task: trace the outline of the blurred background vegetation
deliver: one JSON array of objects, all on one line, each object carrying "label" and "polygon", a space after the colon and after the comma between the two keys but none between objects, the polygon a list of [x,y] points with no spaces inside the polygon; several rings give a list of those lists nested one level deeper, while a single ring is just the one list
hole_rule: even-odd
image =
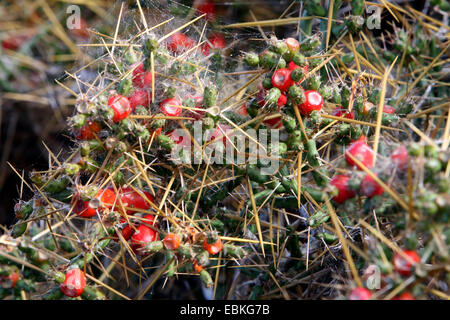
[{"label": "blurred background vegetation", "polygon": [[[2,44],[0,50],[0,120],[1,124],[0,139],[0,225],[10,225],[14,220],[13,207],[21,191],[20,179],[9,166],[8,161],[22,174],[27,175],[32,170],[46,170],[48,163],[48,154],[46,147],[55,152],[71,146],[70,133],[66,131],[66,118],[73,113],[74,98],[55,81],[68,78],[66,71],[85,65],[87,61],[79,44],[86,43],[98,32],[113,34],[116,20],[122,1],[101,0],[3,0],[0,3],[0,40]],[[215,21],[221,23],[240,22],[278,18],[298,0],[283,0],[279,1],[259,0],[240,1],[236,0],[219,1],[209,1],[214,3]],[[142,7],[149,13],[157,7],[166,9],[166,12],[183,15],[183,8],[196,7],[201,11],[203,1],[182,0],[178,1],[164,0],[141,0]],[[66,21],[71,14],[70,7],[74,5],[79,6],[83,24],[79,30],[68,30]],[[293,27],[285,26],[265,28],[265,31],[271,31],[281,38]],[[382,28],[390,28],[393,22],[390,15],[383,16]],[[409,2],[415,9],[420,10],[427,4],[425,0]],[[129,10],[136,10],[136,0],[125,1]],[[259,32],[256,27],[249,30],[239,30],[239,32]]]}]

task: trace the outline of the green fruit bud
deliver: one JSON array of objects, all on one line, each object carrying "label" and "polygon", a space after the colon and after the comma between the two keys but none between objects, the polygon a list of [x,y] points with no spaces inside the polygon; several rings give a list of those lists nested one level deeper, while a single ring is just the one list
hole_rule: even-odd
[{"label": "green fruit bud", "polygon": [[62,178],[50,181],[44,189],[44,191],[50,194],[54,194],[58,193],[62,191],[68,186],[70,182],[68,178],[64,177],[62,177]]},{"label": "green fruit bud", "polygon": [[153,52],[157,50],[159,47],[158,41],[157,40],[152,38],[148,38],[145,42],[145,50],[147,50],[147,53]]},{"label": "green fruit bud", "polygon": [[338,237],[335,235],[329,233],[323,232],[321,232],[317,234],[317,237],[322,239],[328,244],[334,243],[334,242],[338,240]]},{"label": "green fruit bud", "polygon": [[316,90],[316,92],[319,88],[321,83],[321,79],[320,75],[316,74],[312,74],[307,81],[309,91],[310,90]]},{"label": "green fruit bud", "polygon": [[23,202],[21,201],[15,205],[14,209],[15,211],[15,215],[17,219],[27,219],[33,212],[33,200],[31,200],[27,202]]},{"label": "green fruit bud", "polygon": [[185,257],[188,258],[192,258],[194,256],[194,252],[191,246],[186,244],[180,244],[180,245],[177,249],[177,251]]},{"label": "green fruit bud", "polygon": [[79,113],[75,115],[69,120],[70,123],[73,127],[78,129],[82,127],[86,124],[86,115]]},{"label": "green fruit bud", "polygon": [[319,37],[316,35],[314,35],[301,44],[300,47],[301,51],[303,51],[307,52],[312,50],[316,48],[320,45],[321,42]]},{"label": "green fruit bud", "polygon": [[37,186],[41,187],[45,182],[41,174],[39,173],[33,172],[30,174],[30,178]]},{"label": "green fruit bud", "polygon": [[312,228],[317,227],[329,220],[330,217],[329,216],[326,212],[318,211],[317,212],[308,218],[308,222],[309,226],[314,227]]},{"label": "green fruit bud", "polygon": [[131,78],[125,78],[121,80],[118,85],[117,92],[122,95],[127,96],[129,95],[131,91],[133,86]]},{"label": "green fruit bud", "polygon": [[45,300],[58,300],[62,298],[63,296],[63,294],[59,286],[58,286],[51,289],[42,295],[42,299]]},{"label": "green fruit bud", "polygon": [[352,14],[356,16],[360,16],[363,14],[364,10],[364,0],[352,0],[351,3],[352,10]]},{"label": "green fruit bud", "polygon": [[341,57],[341,61],[345,64],[347,65],[348,64],[352,63],[354,59],[354,57],[353,53],[348,53],[346,54]]},{"label": "green fruit bud", "polygon": [[105,295],[98,289],[94,287],[89,286],[85,286],[81,295],[81,297],[85,300],[103,300],[105,299]]},{"label": "green fruit bud", "polygon": [[258,55],[257,55],[254,53],[249,53],[245,55],[244,62],[249,66],[254,67],[258,66],[259,62],[259,60]]},{"label": "green fruit bud", "polygon": [[272,88],[272,81],[271,77],[268,77],[264,78],[264,79],[262,83],[262,85],[265,89],[269,89]]},{"label": "green fruit bud", "polygon": [[292,57],[292,61],[298,66],[303,67],[308,65],[308,61],[307,61],[305,56],[299,53],[295,53]]},{"label": "green fruit bud", "polygon": [[289,97],[293,99],[296,105],[298,105],[302,104],[305,100],[306,99],[305,97],[304,90],[300,87],[296,85],[292,85],[289,89],[288,92]]},{"label": "green fruit bud", "polygon": [[65,172],[67,175],[72,176],[78,173],[80,170],[81,169],[79,165],[72,163],[66,163],[64,166]]},{"label": "green fruit bud", "polygon": [[261,66],[267,69],[271,69],[275,67],[277,64],[279,59],[278,58],[277,54],[273,53],[275,52],[267,51],[262,52],[259,57],[259,62]]},{"label": "green fruit bud", "polygon": [[200,277],[202,282],[205,286],[209,288],[213,286],[213,282],[211,277],[209,273],[206,270],[202,270],[200,273]]},{"label": "green fruit bud", "polygon": [[291,133],[292,132],[297,129],[297,124],[296,119],[290,116],[287,115],[283,117],[283,125],[286,130]]},{"label": "green fruit bud", "polygon": [[213,118],[207,116],[207,117],[202,118],[202,123],[204,128],[207,129],[213,129],[215,127],[215,123],[214,119],[211,119]]},{"label": "green fruit bud", "polygon": [[323,99],[328,100],[332,98],[333,94],[333,89],[329,86],[328,86],[324,85],[326,86],[321,86],[318,91],[319,93],[323,98]]},{"label": "green fruit bud", "polygon": [[55,271],[51,273],[52,276],[55,282],[59,284],[63,283],[65,280],[65,274],[61,272],[57,271]]},{"label": "green fruit bud", "polygon": [[208,251],[204,250],[201,253],[196,256],[196,258],[198,265],[203,266],[207,266],[209,263],[209,255]]},{"label": "green fruit bud", "polygon": [[279,59],[276,67],[278,68],[276,69],[281,69],[285,68],[287,64],[285,59],[281,57]]},{"label": "green fruit bud", "polygon": [[435,159],[438,159],[439,157],[439,152],[435,146],[431,145],[425,145],[424,148],[424,152],[425,156]]},{"label": "green fruit bud", "polygon": [[288,48],[285,42],[283,41],[277,41],[272,47],[271,45],[271,50],[281,55],[288,51]]},{"label": "green fruit bud", "polygon": [[432,158],[431,158],[425,163],[425,167],[430,173],[435,174],[441,171],[442,167],[441,163],[439,160]]},{"label": "green fruit bud", "polygon": [[153,253],[161,251],[163,249],[163,245],[162,241],[154,241],[147,244],[146,245],[144,250],[149,253]]},{"label": "green fruit bud", "polygon": [[226,256],[228,255],[233,257],[239,259],[243,258],[246,254],[246,251],[241,247],[230,244],[225,244],[223,247],[225,257]]},{"label": "green fruit bud", "polygon": [[355,34],[353,35],[357,34],[361,31],[364,24],[364,19],[360,16],[348,16],[346,20],[346,25],[350,33]]},{"label": "green fruit bud", "polygon": [[418,157],[422,153],[423,149],[418,143],[414,142],[410,144],[408,148],[409,155],[410,155],[414,157]]},{"label": "green fruit bud", "polygon": [[205,87],[204,92],[203,101],[203,105],[207,108],[211,107],[216,105],[217,101],[217,89],[214,87]]},{"label": "green fruit bud", "polygon": [[24,234],[27,229],[28,223],[25,223],[21,222],[13,226],[11,233],[11,235],[13,238],[17,238]]},{"label": "green fruit bud", "polygon": [[270,89],[265,97],[265,101],[269,104],[276,104],[278,100],[281,95],[281,93],[280,89],[274,87]]},{"label": "green fruit bud", "polygon": [[[154,129],[156,129],[164,127],[166,123],[166,119],[156,119],[152,121],[151,127]],[[160,113],[158,113],[154,116],[157,117],[164,117],[164,114]]]},{"label": "green fruit bud", "polygon": [[91,149],[90,147],[90,143],[86,141],[83,141],[80,145],[80,152],[82,157],[86,157],[90,155],[89,154]]},{"label": "green fruit bud", "polygon": [[297,68],[293,70],[292,70],[290,75],[291,79],[295,82],[297,82],[301,80],[305,77],[305,73],[303,68]]},{"label": "green fruit bud", "polygon": [[160,146],[170,152],[175,145],[175,142],[169,137],[163,134],[161,134],[157,136],[157,141]]},{"label": "green fruit bud", "polygon": [[[356,96],[353,106],[356,111],[358,114],[362,114],[364,111],[364,98],[361,96]],[[376,108],[371,108],[376,111],[378,109]],[[348,109],[348,104],[347,107]]]}]

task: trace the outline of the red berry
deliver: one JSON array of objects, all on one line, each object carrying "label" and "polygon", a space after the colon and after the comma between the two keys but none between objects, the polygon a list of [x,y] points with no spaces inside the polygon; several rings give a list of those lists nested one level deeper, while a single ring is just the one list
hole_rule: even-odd
[{"label": "red berry", "polygon": [[354,166],[357,164],[347,155],[350,154],[355,158],[359,160],[363,165],[370,169],[373,165],[374,157],[374,152],[367,144],[364,140],[358,140],[352,143],[351,143],[345,155],[345,159],[350,166]]},{"label": "red berry", "polygon": [[[154,203],[154,198],[149,192],[145,191],[141,191],[145,198],[139,193],[129,187],[125,187],[120,192],[120,198],[122,203],[124,207],[135,208],[145,210],[151,209],[151,204],[147,201]],[[133,210],[126,210],[126,214],[132,215],[137,212]],[[147,197],[148,201],[145,199]]]},{"label": "red berry", "polygon": [[210,51],[210,49],[224,49],[226,46],[226,41],[224,37],[220,34],[214,34],[208,38],[208,42],[205,43],[202,47],[202,52],[205,56],[209,55]]},{"label": "red berry", "polygon": [[96,134],[100,132],[101,130],[101,126],[99,123],[92,121],[88,121],[87,124],[82,127],[79,131],[77,135],[77,139],[84,140],[90,140],[94,138],[94,133]]},{"label": "red berry", "polygon": [[189,49],[195,46],[196,42],[192,39],[186,35],[180,32],[178,32],[169,37],[168,42],[168,49],[175,53],[179,53],[183,51],[184,50]]},{"label": "red berry", "polygon": [[100,189],[95,197],[99,199],[100,203],[99,207],[97,209],[92,207],[89,205],[89,201],[83,201],[78,194],[74,196],[75,205],[73,209],[74,213],[81,217],[87,218],[97,215],[97,210],[100,212],[102,211],[102,207],[112,208],[112,207],[116,202],[116,197],[114,191],[111,189]]},{"label": "red berry", "polygon": [[216,129],[215,130],[212,134],[210,140],[214,140],[218,138],[222,137],[223,144],[225,145],[227,144],[227,140],[231,139],[232,134],[233,135],[231,127],[225,124],[218,124]]},{"label": "red berry", "polygon": [[362,135],[357,139],[351,139],[351,141],[352,143],[357,141],[361,141],[366,142],[366,137],[363,135]]},{"label": "red berry", "polygon": [[131,226],[127,224],[127,225],[123,227],[122,231],[122,235],[125,240],[128,240],[134,235],[135,231]]},{"label": "red berry", "polygon": [[132,111],[134,111],[137,106],[141,106],[148,107],[151,100],[151,95],[148,91],[144,90],[136,90],[129,98],[129,100]]},{"label": "red berry", "polygon": [[108,106],[112,108],[114,112],[113,121],[114,122],[119,122],[128,117],[132,110],[129,100],[124,96],[117,94],[115,94],[110,97],[108,101]]},{"label": "red berry", "polygon": [[392,152],[391,157],[393,163],[397,165],[400,170],[405,170],[408,162],[408,160],[409,157],[407,149],[403,146],[399,146]]},{"label": "red berry", "polygon": [[146,72],[143,78],[143,82],[142,87],[145,88],[150,89],[152,88],[152,84],[153,80],[152,72]]},{"label": "red berry", "polygon": [[151,226],[155,225],[155,216],[151,214],[146,214],[148,215],[145,215],[141,221],[141,224],[148,225],[146,226]]},{"label": "red berry", "polygon": [[100,201],[102,205],[106,207],[111,209],[114,205],[118,205],[116,203],[116,195],[113,189],[112,188],[108,188],[106,189],[100,189],[97,194],[96,197],[99,198]]},{"label": "red berry", "polygon": [[17,283],[20,278],[20,274],[16,270],[12,270],[8,276],[0,276],[0,288],[6,288],[11,289],[15,287]]},{"label": "red berry", "polygon": [[223,245],[220,238],[213,244],[208,243],[206,239],[204,240],[203,245],[204,249],[208,251],[210,253],[208,254],[214,255],[218,253],[222,250],[223,246]]},{"label": "red berry", "polygon": [[69,29],[70,34],[74,37],[84,40],[88,40],[89,38],[89,32],[87,26],[86,20],[82,18],[79,19],[80,23],[80,24],[78,28],[73,28]]},{"label": "red berry", "polygon": [[28,35],[13,35],[9,37],[2,40],[2,47],[5,49],[16,51],[17,50],[27,41],[29,40],[30,36]]},{"label": "red berry", "polygon": [[411,274],[412,266],[420,262],[420,258],[416,251],[410,250],[403,250],[403,252],[409,259],[404,258],[401,254],[397,253],[394,255],[393,262],[394,267],[396,271],[400,274],[404,276],[408,276]]},{"label": "red berry", "polygon": [[151,89],[152,87],[153,78],[152,76],[152,72],[146,72],[143,63],[141,62],[133,71],[132,84],[137,88],[142,88]]},{"label": "red berry", "polygon": [[81,217],[88,218],[96,215],[97,211],[96,209],[89,206],[89,201],[83,201],[77,194],[74,198],[75,204],[73,211],[75,214]]},{"label": "red berry", "polygon": [[190,136],[179,130],[173,130],[169,132],[168,131],[167,136],[170,138],[178,145],[179,145],[184,148],[184,147],[188,147],[191,145],[191,141]]},{"label": "red berry", "polygon": [[168,233],[165,237],[163,241],[164,247],[169,250],[176,250],[179,246],[181,242],[181,241],[180,237],[176,234],[172,233]]},{"label": "red berry", "polygon": [[17,282],[20,278],[20,274],[18,272],[14,271],[12,272],[11,272],[9,276],[7,277],[11,282],[11,286],[9,287],[14,288],[16,286]]},{"label": "red berry", "polygon": [[246,104],[243,104],[240,108],[236,110],[236,113],[240,115],[244,116],[248,115],[247,110]]},{"label": "red berry", "polygon": [[272,85],[277,88],[281,90],[282,92],[286,92],[289,88],[290,86],[294,84],[294,82],[290,77],[291,70],[284,68],[282,68],[275,71],[272,77]]},{"label": "red berry", "polygon": [[284,40],[287,46],[289,51],[294,53],[299,51],[300,47],[300,44],[296,39],[292,38],[287,38]]},{"label": "red berry", "polygon": [[177,107],[182,105],[180,101],[174,98],[168,98],[161,102],[160,106],[162,113],[163,113],[167,116],[171,116],[175,117],[180,115],[182,111],[182,109],[183,108]]},{"label": "red berry", "polygon": [[199,5],[196,6],[196,9],[202,14],[206,14],[205,18],[209,21],[215,20],[215,9],[214,2],[210,1],[201,1]]},{"label": "red berry", "polygon": [[276,129],[277,128],[281,128],[283,126],[282,122],[282,118],[280,117],[275,117],[277,118],[268,119],[263,121],[264,123],[267,127]]},{"label": "red berry", "polygon": [[265,99],[266,91],[264,88],[260,87],[259,91],[256,97],[257,103],[262,107],[264,107],[265,103]]},{"label": "red berry", "polygon": [[371,293],[368,289],[360,287],[353,289],[349,297],[349,300],[368,300],[370,299],[372,294]]},{"label": "red berry", "polygon": [[333,116],[340,117],[344,116],[344,118],[353,119],[354,119],[354,113],[353,109],[350,113],[349,111],[342,108],[342,106],[339,106],[335,108],[332,113]]},{"label": "red berry", "polygon": [[355,191],[349,188],[348,183],[350,179],[350,177],[345,175],[336,175],[330,182],[330,184],[338,189],[338,195],[334,197],[333,198],[334,201],[338,203],[343,203],[348,199],[352,198],[356,195]]},{"label": "red berry", "polygon": [[[135,229],[133,228],[128,224],[127,224],[122,228],[121,232],[122,236],[125,240],[129,240],[133,235],[135,233]],[[113,237],[114,239],[112,240],[118,241],[119,239],[119,238],[116,233]],[[121,224],[123,224],[127,221],[125,219],[121,218],[120,221]]]},{"label": "red berry", "polygon": [[64,282],[59,286],[64,295],[71,297],[77,297],[81,295],[86,285],[86,278],[84,272],[77,268],[75,268],[70,270],[66,273]]},{"label": "red berry", "polygon": [[415,300],[415,297],[409,292],[403,292],[401,295],[393,298],[390,300]]},{"label": "red berry", "polygon": [[[139,62],[137,66],[133,71],[132,74],[133,74],[132,78],[132,82],[134,86],[139,88],[143,88],[144,78],[145,74],[145,70],[144,66],[142,62]],[[137,64],[135,64],[131,67],[133,67]]]},{"label": "red berry", "polygon": [[282,93],[277,101],[277,106],[280,108],[286,105],[287,101],[287,99],[286,95],[283,94]]},{"label": "red berry", "polygon": [[395,112],[395,108],[389,105],[384,105],[383,108],[383,112],[389,114],[394,114]]},{"label": "red berry", "polygon": [[150,133],[152,137],[153,135],[154,133],[154,138],[152,139],[154,139],[159,136],[162,132],[162,128],[158,128],[154,130],[150,130]]},{"label": "red berry", "polygon": [[384,193],[384,189],[370,176],[368,175],[362,180],[361,185],[361,193],[369,198],[371,198],[377,195],[381,195]]},{"label": "red berry", "polygon": [[322,97],[317,91],[313,90],[307,90],[309,91],[305,91],[305,100],[299,107],[300,113],[303,115],[308,115],[313,111],[315,110],[320,111],[323,105],[323,99]]},{"label": "red berry", "polygon": [[301,67],[297,65],[292,61],[290,61],[288,65],[288,69],[292,71],[293,70]]},{"label": "red berry", "polygon": [[194,270],[199,273],[203,270],[203,267],[199,265],[198,264],[196,260],[194,262]]},{"label": "red berry", "polygon": [[146,245],[147,244],[152,242],[156,240],[158,235],[156,231],[155,231],[151,228],[143,224],[140,224],[142,225],[138,226],[136,231],[131,238],[130,243],[131,243],[131,247],[136,254],[139,255],[143,255],[142,250]]}]

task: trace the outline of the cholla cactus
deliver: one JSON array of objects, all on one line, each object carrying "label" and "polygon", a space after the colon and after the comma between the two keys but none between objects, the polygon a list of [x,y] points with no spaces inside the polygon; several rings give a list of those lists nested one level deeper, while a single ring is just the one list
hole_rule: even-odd
[{"label": "cholla cactus", "polygon": [[[218,286],[223,286],[222,270],[236,264],[242,268],[234,275],[246,280],[234,287],[236,297],[254,299],[278,296],[302,298],[293,287],[307,281],[332,283],[327,295],[333,298],[345,296],[351,299],[445,297],[445,283],[448,279],[448,214],[449,210],[448,155],[449,132],[445,109],[448,90],[427,83],[440,73],[441,38],[419,39],[412,32],[408,39],[399,28],[393,36],[392,51],[383,51],[386,41],[369,42],[363,25],[357,28],[346,20],[334,25],[307,18],[306,33],[300,41],[295,33],[283,39],[267,36],[250,50],[250,42],[234,42],[233,34],[206,27],[205,13],[185,21],[161,14],[148,16],[139,3],[134,20],[136,28],[118,21],[118,32],[111,36],[99,33],[95,43],[98,75],[88,84],[74,71],[73,76],[78,84],[76,110],[68,122],[75,144],[69,155],[62,157],[51,154],[49,171],[32,173],[26,186],[34,191],[33,199],[19,201],[15,211],[18,222],[1,238],[2,280],[6,283],[3,295],[20,295],[22,291],[44,293],[43,299],[76,298],[90,299],[121,298],[143,299],[158,279],[193,276],[216,295]],[[328,14],[318,0],[305,7],[307,14],[324,17]],[[352,16],[363,16],[363,1],[351,1]],[[385,52],[403,52],[391,64]],[[436,112],[429,131],[423,117]],[[338,0],[332,16],[344,19]],[[410,63],[426,63],[421,73],[415,71]],[[324,289],[315,285],[309,291],[313,296]],[[408,49],[415,42],[423,44],[418,50]],[[345,36],[336,37],[337,29],[344,30]],[[434,105],[421,111],[424,101]],[[19,264],[25,267],[22,275],[16,268]],[[394,11],[407,21],[404,11]],[[108,280],[113,271],[118,281]],[[341,283],[342,292],[332,288]],[[351,268],[347,274],[343,260]]]}]

